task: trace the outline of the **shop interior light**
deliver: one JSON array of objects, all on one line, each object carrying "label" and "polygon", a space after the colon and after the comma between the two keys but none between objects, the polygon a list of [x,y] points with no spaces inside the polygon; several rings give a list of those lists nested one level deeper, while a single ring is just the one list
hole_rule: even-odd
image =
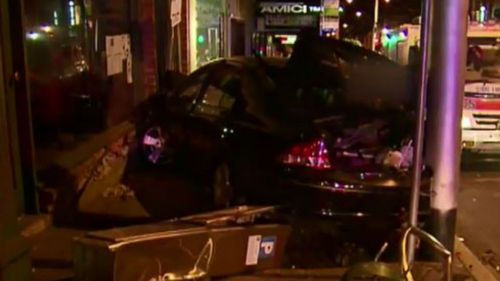
[{"label": "shop interior light", "polygon": [[362,16],[362,12],[361,11],[357,11],[355,15],[357,16],[355,17],[359,17],[358,18]]},{"label": "shop interior light", "polygon": [[205,41],[205,37],[203,35],[199,35],[197,38],[197,42],[200,44],[203,44]]},{"label": "shop interior light", "polygon": [[349,4],[352,4],[353,2],[353,0],[347,0],[345,1]]},{"label": "shop interior light", "polygon": [[481,22],[485,22],[486,20],[486,8],[484,5],[480,7],[480,12],[479,21]]},{"label": "shop interior light", "polygon": [[36,32],[31,31],[33,32],[28,32],[27,37],[28,39],[32,40],[36,40],[40,38],[41,37],[40,33]]},{"label": "shop interior light", "polygon": [[344,8],[341,6],[340,5],[338,9],[339,13],[343,13],[344,12]]},{"label": "shop interior light", "polygon": [[393,35],[395,36],[391,36],[390,40],[390,44],[394,44],[393,45],[397,44],[400,39],[397,35]]},{"label": "shop interior light", "polygon": [[44,32],[49,33],[53,31],[53,28],[52,27],[47,25],[44,25],[39,28]]},{"label": "shop interior light", "polygon": [[342,27],[344,28],[348,28],[348,24],[347,23],[343,23]]},{"label": "shop interior light", "polygon": [[80,25],[81,23],[81,10],[80,6],[76,5],[78,6],[75,6],[75,23],[76,25]]},{"label": "shop interior light", "polygon": [[277,38],[279,38],[281,43],[285,45],[292,45],[296,42],[297,38],[297,35],[283,34],[279,34],[274,36]]},{"label": "shop interior light", "polygon": [[59,24],[58,14],[57,11],[54,11],[53,14],[54,25],[56,26],[60,25]]},{"label": "shop interior light", "polygon": [[69,1],[68,3],[69,7],[69,13],[70,25],[73,26],[76,24],[75,15],[75,6],[73,1]]}]

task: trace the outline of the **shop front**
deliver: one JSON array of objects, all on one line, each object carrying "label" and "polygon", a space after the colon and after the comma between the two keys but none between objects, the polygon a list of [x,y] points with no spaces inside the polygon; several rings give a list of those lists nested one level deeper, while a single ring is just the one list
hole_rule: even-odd
[{"label": "shop front", "polygon": [[269,56],[288,57],[300,31],[305,28],[310,29],[319,34],[321,21],[323,13],[322,0],[314,0],[301,2],[279,1],[272,1],[260,0],[257,4],[256,32],[253,34],[252,49],[256,52],[264,56]]},{"label": "shop front", "polygon": [[249,13],[247,8],[252,1],[244,0],[189,0],[189,14],[189,50],[190,72],[209,62],[222,57],[245,55],[248,49],[246,45],[250,36],[248,32],[248,20],[253,17],[252,13]]},{"label": "shop front", "polygon": [[131,8],[130,2],[122,0],[105,1],[79,0],[35,0],[25,4],[25,19],[28,82],[31,94],[31,105],[35,138],[35,144],[40,148],[50,147],[55,144],[59,146],[70,145],[74,141],[78,141],[82,135],[99,132],[124,120],[134,107],[134,97],[131,44],[131,19],[128,12]]},{"label": "shop front", "polygon": [[19,158],[15,164],[16,188],[22,191],[20,205],[25,212],[34,213],[40,211],[38,196],[53,188],[53,180],[57,180],[51,171],[55,168],[73,172],[88,159],[125,133],[134,130],[130,121],[135,106],[148,96],[158,91],[158,69],[156,51],[155,5],[160,1],[150,0],[26,0],[12,2],[9,12],[11,27],[10,35],[4,32],[6,38],[5,46],[12,46],[11,64],[16,71],[16,95],[11,95],[14,100],[7,103],[10,130],[17,133],[12,133],[11,151],[14,159]]}]

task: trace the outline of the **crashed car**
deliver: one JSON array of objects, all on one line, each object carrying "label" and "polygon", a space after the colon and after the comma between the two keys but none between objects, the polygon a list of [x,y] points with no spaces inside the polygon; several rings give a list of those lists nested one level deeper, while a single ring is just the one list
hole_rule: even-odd
[{"label": "crashed car", "polygon": [[[221,207],[240,203],[255,204],[284,204],[304,212],[326,216],[400,215],[408,206],[411,186],[412,138],[414,118],[410,76],[405,69],[374,53],[338,40],[302,37],[297,40],[291,59],[263,58],[258,56],[223,59],[205,65],[187,77],[183,83],[170,93],[153,97],[143,107],[139,116],[137,132],[143,157],[147,163],[161,166],[195,181],[215,207]],[[429,172],[423,171],[421,209],[424,214],[428,208]]]}]

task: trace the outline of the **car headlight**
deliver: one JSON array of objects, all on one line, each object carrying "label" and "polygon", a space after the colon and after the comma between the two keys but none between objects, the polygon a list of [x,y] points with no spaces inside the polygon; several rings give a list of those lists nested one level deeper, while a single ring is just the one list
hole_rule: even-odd
[{"label": "car headlight", "polygon": [[472,122],[471,118],[467,117],[462,117],[462,123],[461,121],[462,128],[471,128],[472,126]]}]

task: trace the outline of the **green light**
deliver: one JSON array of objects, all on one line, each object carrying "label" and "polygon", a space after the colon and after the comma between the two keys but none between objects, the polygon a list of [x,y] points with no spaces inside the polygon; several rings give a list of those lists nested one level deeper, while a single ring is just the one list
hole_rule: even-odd
[{"label": "green light", "polygon": [[398,36],[392,36],[391,39],[391,43],[395,44],[395,42],[396,44],[399,40]]},{"label": "green light", "polygon": [[485,22],[486,18],[486,8],[485,6],[481,6],[480,9],[480,22]]},{"label": "green light", "polygon": [[203,35],[199,35],[197,38],[197,42],[200,44],[203,44],[205,41],[205,37]]}]

